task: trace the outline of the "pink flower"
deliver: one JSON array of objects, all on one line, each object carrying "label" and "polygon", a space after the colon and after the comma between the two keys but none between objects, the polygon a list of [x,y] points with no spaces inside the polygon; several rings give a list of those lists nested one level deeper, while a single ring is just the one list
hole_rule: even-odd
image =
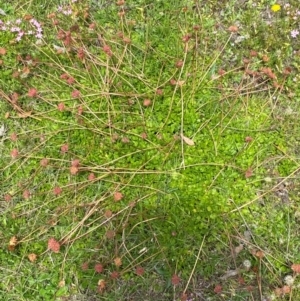
[{"label": "pink flower", "polygon": [[103,50],[108,56],[112,56],[112,52],[110,46],[106,45],[104,45],[102,49],[103,49]]},{"label": "pink flower", "polygon": [[88,262],[84,262],[81,266],[81,269],[84,271],[88,270],[89,266],[89,263]]},{"label": "pink flower", "polygon": [[60,245],[58,241],[57,242],[54,238],[50,238],[48,241],[48,249],[49,249],[55,253],[59,253],[60,249]]},{"label": "pink flower", "polygon": [[18,27],[11,27],[10,31],[13,32],[19,32],[21,29]]},{"label": "pink flower", "polygon": [[28,90],[28,94],[26,94],[30,97],[34,97],[33,98],[37,96],[37,90],[35,88],[31,88]]},{"label": "pink flower", "polygon": [[67,82],[70,86],[71,85],[75,82],[75,79],[74,78],[70,76],[67,80]]},{"label": "pink flower", "polygon": [[24,189],[22,196],[23,194],[23,198],[27,200],[28,199],[30,198],[31,194],[29,190],[27,188],[25,191]]},{"label": "pink flower", "polygon": [[70,76],[66,73],[64,73],[60,75],[60,79],[62,79],[67,80],[69,77]]},{"label": "pink flower", "polygon": [[62,112],[63,110],[64,112],[65,108],[64,102],[63,104],[62,102],[57,105],[58,110]]},{"label": "pink flower", "polygon": [[99,263],[98,263],[96,264],[95,264],[94,268],[95,272],[100,273],[104,272],[103,271],[103,265]]},{"label": "pink flower", "polygon": [[43,158],[40,162],[40,164],[42,167],[46,167],[48,165],[49,161],[47,158]]},{"label": "pink flower", "polygon": [[299,34],[299,30],[296,29],[291,31],[291,36],[292,38],[296,38]]},{"label": "pink flower", "polygon": [[11,157],[14,158],[14,159],[18,157],[19,153],[17,149],[16,148],[12,150],[11,153]]},{"label": "pink flower", "polygon": [[6,202],[10,202],[12,198],[13,197],[9,194],[6,194],[4,195],[4,199]]},{"label": "pink flower", "polygon": [[94,173],[90,173],[88,176],[88,180],[91,181],[93,181],[95,178],[95,174]]},{"label": "pink flower", "polygon": [[64,153],[68,152],[68,148],[69,150],[68,144],[65,144],[61,146],[61,152]]},{"label": "pink flower", "polygon": [[61,12],[65,15],[71,15],[72,14],[72,10],[70,9],[66,9],[68,10],[64,10]]},{"label": "pink flower", "polygon": [[78,98],[80,95],[80,91],[78,90],[73,90],[71,93],[72,98]]},{"label": "pink flower", "polygon": [[58,186],[54,187],[53,192],[55,196],[56,194],[56,196],[61,194],[62,193],[62,189]]},{"label": "pink flower", "polygon": [[124,195],[120,192],[115,192],[114,195],[114,201],[117,202],[123,199]]},{"label": "pink flower", "polygon": [[78,167],[79,167],[80,163],[80,160],[78,159],[74,159],[73,161],[72,159],[71,166]]}]

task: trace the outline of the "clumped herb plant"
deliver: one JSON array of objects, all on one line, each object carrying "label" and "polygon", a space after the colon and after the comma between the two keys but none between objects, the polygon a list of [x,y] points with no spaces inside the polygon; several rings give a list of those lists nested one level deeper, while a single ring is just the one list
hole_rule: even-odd
[{"label": "clumped herb plant", "polygon": [[1,272],[0,296],[7,300],[93,300],[98,298],[132,300],[225,300],[268,300],[297,298],[299,263],[297,231],[299,190],[296,185],[299,178],[299,130],[297,124],[299,113],[299,30],[297,21],[300,17],[296,3],[271,3],[267,1],[236,2],[202,1],[48,1],[38,0],[25,3],[0,3],[0,66],[1,70],[0,109],[1,229]]}]

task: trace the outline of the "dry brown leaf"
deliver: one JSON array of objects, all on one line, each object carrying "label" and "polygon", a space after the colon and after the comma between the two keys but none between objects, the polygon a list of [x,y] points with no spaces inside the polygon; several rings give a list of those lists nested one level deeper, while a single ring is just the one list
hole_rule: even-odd
[{"label": "dry brown leaf", "polygon": [[8,247],[9,252],[10,251],[14,251],[15,248],[18,243],[18,240],[16,236],[14,236],[10,239]]},{"label": "dry brown leaf", "polygon": [[122,265],[122,261],[120,257],[116,257],[114,260],[115,265],[118,267],[120,267]]},{"label": "dry brown leaf", "polygon": [[186,144],[190,146],[194,146],[195,144],[193,140],[181,134],[182,135],[180,135],[182,139]]},{"label": "dry brown leaf", "polygon": [[108,230],[106,233],[106,237],[109,239],[113,239],[114,238],[116,234],[114,230]]},{"label": "dry brown leaf", "polygon": [[60,287],[61,288],[65,286],[65,280],[61,280],[60,282],[59,280],[58,287]]},{"label": "dry brown leaf", "polygon": [[6,53],[6,49],[1,47],[0,50],[0,55],[5,55]]},{"label": "dry brown leaf", "polygon": [[231,277],[236,277],[234,276],[238,275],[239,271],[238,269],[234,270],[230,270],[226,271],[226,273],[221,277],[219,278],[223,280]]},{"label": "dry brown leaf", "polygon": [[30,112],[26,112],[18,113],[18,116],[21,118],[26,118],[31,116],[32,112],[33,111],[28,111]]},{"label": "dry brown leaf", "polygon": [[110,218],[112,215],[113,214],[111,210],[106,210],[104,214],[104,215],[106,218]]},{"label": "dry brown leaf", "polygon": [[33,253],[32,253],[28,255],[28,258],[30,262],[35,262],[37,258],[37,255]]},{"label": "dry brown leaf", "polygon": [[243,244],[238,245],[240,246],[235,247],[235,254],[239,254],[243,249]]},{"label": "dry brown leaf", "polygon": [[70,168],[70,172],[72,175],[76,175],[78,172],[78,168],[75,166],[71,166]]},{"label": "dry brown leaf", "polygon": [[263,251],[259,250],[258,250],[255,255],[257,257],[261,259],[265,256],[264,255]]},{"label": "dry brown leaf", "polygon": [[21,79],[27,78],[30,73],[30,68],[27,66],[25,66],[22,70],[21,75],[20,73],[20,78],[23,78]]},{"label": "dry brown leaf", "polygon": [[101,279],[98,281],[98,292],[101,293],[105,290],[106,286],[106,284],[105,280]]}]

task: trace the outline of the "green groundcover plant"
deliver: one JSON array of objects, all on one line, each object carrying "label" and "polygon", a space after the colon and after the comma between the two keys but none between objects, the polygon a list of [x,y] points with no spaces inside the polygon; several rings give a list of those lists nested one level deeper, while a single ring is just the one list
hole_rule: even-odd
[{"label": "green groundcover plant", "polygon": [[265,300],[297,298],[299,263],[298,245],[299,191],[297,186],[299,166],[299,130],[297,125],[299,114],[299,12],[296,3],[273,3],[269,1],[229,1],[224,4],[217,1],[38,1],[0,3],[0,56],[1,80],[0,99],[1,239],[1,274],[0,295],[3,300],[225,300]]}]

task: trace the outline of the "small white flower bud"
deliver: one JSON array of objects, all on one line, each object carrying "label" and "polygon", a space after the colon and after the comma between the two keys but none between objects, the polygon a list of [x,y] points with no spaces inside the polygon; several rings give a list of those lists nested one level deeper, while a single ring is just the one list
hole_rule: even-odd
[{"label": "small white flower bud", "polygon": [[250,269],[251,268],[251,264],[250,260],[244,260],[243,265],[246,269]]},{"label": "small white flower bud", "polygon": [[291,286],[293,285],[294,281],[294,280],[293,276],[289,275],[287,275],[286,277],[285,275],[284,281],[286,285]]}]

